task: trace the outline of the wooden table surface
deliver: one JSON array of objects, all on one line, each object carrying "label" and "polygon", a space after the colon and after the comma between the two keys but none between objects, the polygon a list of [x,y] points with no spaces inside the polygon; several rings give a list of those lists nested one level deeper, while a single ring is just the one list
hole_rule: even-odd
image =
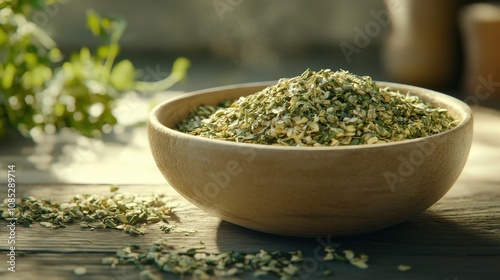
[{"label": "wooden table surface", "polygon": [[[148,226],[148,232],[141,236],[131,236],[117,230],[107,229],[81,229],[78,224],[59,229],[47,229],[36,223],[30,228],[16,226],[16,273],[9,272],[6,255],[10,247],[7,243],[8,229],[4,220],[0,221],[0,279],[139,279],[140,271],[132,266],[119,266],[113,269],[108,265],[101,264],[101,259],[112,255],[125,244],[134,243],[147,248],[154,241],[163,238],[180,251],[199,246],[202,241],[207,252],[236,251],[255,252],[260,249],[289,251],[302,250],[305,256],[310,256],[328,238],[293,238],[260,233],[225,222],[198,209],[177,194],[158,172],[150,154],[144,127],[128,129],[102,140],[92,140],[65,133],[31,142],[26,140],[0,146],[0,177],[2,189],[0,197],[6,197],[7,165],[16,164],[16,197],[31,196],[65,202],[76,194],[93,194],[110,195],[110,185],[119,186],[119,192],[141,196],[161,191],[171,198],[176,216],[171,223],[176,226],[172,233],[162,233],[156,225]],[[369,268],[364,270],[342,263],[328,263],[333,279],[443,279],[500,279],[500,112],[482,108],[474,108],[475,128],[473,146],[465,169],[453,188],[436,204],[421,214],[401,224],[373,233],[355,237],[332,238],[331,242],[338,243],[344,248],[369,255]],[[301,275],[301,279],[315,279],[319,277],[315,270]],[[85,275],[74,275],[75,267],[85,267],[87,271]],[[402,272],[397,269],[398,264],[411,265],[411,270]],[[165,273],[164,278],[176,278]],[[250,279],[252,275],[243,275]]]}]

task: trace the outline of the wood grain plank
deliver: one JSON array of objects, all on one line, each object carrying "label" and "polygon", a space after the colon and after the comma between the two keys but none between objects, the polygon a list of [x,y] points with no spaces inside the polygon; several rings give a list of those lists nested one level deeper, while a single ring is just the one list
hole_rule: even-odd
[{"label": "wood grain plank", "polygon": [[[371,257],[370,266],[366,271],[351,266],[345,263],[310,264],[308,268],[303,269],[301,279],[323,279],[332,277],[334,279],[448,279],[458,279],[462,280],[471,279],[497,279],[499,271],[498,264],[500,260],[500,256],[455,256],[451,255],[446,257],[425,255],[405,255],[399,256],[379,254]],[[32,253],[18,259],[17,273],[0,272],[0,278],[17,280],[24,279],[97,279],[138,280],[140,271],[132,266],[120,265],[113,269],[109,266],[100,264],[100,260],[108,255],[101,253],[78,253],[72,254],[50,253]],[[333,275],[329,277],[321,277],[319,268],[320,264],[333,271]],[[397,265],[402,263],[411,264],[412,270],[405,272],[397,271]],[[78,276],[74,275],[75,267],[85,267],[87,271],[86,275]],[[165,273],[166,280],[179,278]],[[251,274],[243,275],[243,279],[252,279]]]},{"label": "wood grain plank", "polygon": [[[99,229],[92,231],[73,225],[60,229],[48,229],[36,224],[31,228],[18,227],[16,241],[18,253],[23,252],[27,255],[18,259],[18,268],[22,273],[16,274],[17,279],[30,279],[34,276],[44,275],[50,279],[72,279],[75,266],[86,266],[89,273],[77,279],[113,279],[117,274],[137,277],[138,271],[128,267],[122,268],[117,272],[99,263],[102,257],[111,255],[124,244],[135,243],[147,249],[155,239],[165,238],[180,251],[199,246],[202,240],[206,251],[236,251],[254,252],[260,249],[289,251],[300,249],[308,256],[314,256],[313,251],[326,242],[340,243],[343,248],[347,248],[370,255],[370,270],[361,270],[342,264],[333,264],[337,279],[370,279],[375,276],[387,279],[399,279],[402,275],[395,267],[402,263],[413,265],[414,269],[404,274],[407,279],[464,279],[491,278],[500,271],[500,239],[500,188],[493,184],[480,189],[485,191],[466,196],[447,196],[423,213],[403,223],[374,233],[354,237],[334,238],[295,238],[266,234],[246,229],[220,220],[198,209],[181,197],[170,186],[146,185],[134,185],[120,186],[119,192],[139,195],[148,193],[161,192],[172,198],[177,218],[170,222],[179,229],[169,234],[162,233],[156,225],[148,226],[148,233],[143,236],[131,236],[117,230]],[[25,185],[19,187],[20,195],[31,195],[41,198],[49,197],[57,201],[64,201],[78,193],[90,193],[100,195],[110,194],[108,185],[50,185]],[[7,230],[5,221],[0,221],[0,236],[6,236]],[[0,242],[0,250],[4,253],[7,249],[5,242]],[[307,276],[315,280],[317,275],[313,274]]]}]

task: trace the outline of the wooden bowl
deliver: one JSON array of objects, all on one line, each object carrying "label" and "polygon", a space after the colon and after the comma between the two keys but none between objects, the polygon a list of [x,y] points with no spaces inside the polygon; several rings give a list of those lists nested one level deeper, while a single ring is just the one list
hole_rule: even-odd
[{"label": "wooden bowl", "polygon": [[461,122],[458,126],[446,132],[422,138],[382,144],[332,147],[290,147],[239,143],[188,135],[175,130],[178,122],[188,117],[189,112],[200,104],[216,105],[222,101],[248,95],[258,91],[271,83],[244,84],[199,91],[166,101],[152,110],[148,124],[148,137],[153,156],[159,169],[167,180],[179,193],[196,206],[229,222],[255,230],[276,234],[296,236],[341,236],[368,233],[402,222],[423,211],[439,200],[450,188],[458,178],[466,162],[471,145],[473,123],[470,108],[464,103],[452,97],[434,91],[407,85],[379,82],[380,86],[389,86],[404,93],[408,91],[426,101],[448,109],[451,116]]}]

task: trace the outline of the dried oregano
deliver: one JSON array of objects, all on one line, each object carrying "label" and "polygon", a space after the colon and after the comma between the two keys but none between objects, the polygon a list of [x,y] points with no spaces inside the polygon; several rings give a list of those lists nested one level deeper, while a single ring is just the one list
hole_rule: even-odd
[{"label": "dried oregano", "polygon": [[[148,276],[143,279],[163,279],[155,272],[160,271],[183,276],[190,275],[197,279],[219,279],[225,277],[233,278],[248,273],[252,273],[254,277],[269,275],[277,276],[281,279],[287,279],[308,278],[317,274],[328,275],[332,272],[323,265],[329,262],[345,262],[362,269],[367,269],[368,256],[362,254],[357,256],[350,250],[339,251],[335,248],[328,246],[323,249],[323,255],[314,259],[304,256],[301,251],[282,252],[278,251],[270,252],[263,250],[254,253],[236,252],[222,252],[216,253],[204,252],[202,248],[194,248],[181,252],[172,251],[171,247],[163,239],[155,242],[153,247],[142,251],[138,245],[131,245],[124,247],[117,251],[115,256],[102,259],[102,264],[108,264],[114,267],[121,264],[132,264],[143,269],[141,276]],[[311,261],[316,262],[317,268],[311,271]]]},{"label": "dried oregano", "polygon": [[[357,255],[352,250],[342,250],[329,246],[323,247],[323,255],[314,259],[319,265],[317,270],[310,272],[310,266],[311,257],[304,256],[301,251],[292,251],[288,252],[259,250],[259,252],[205,252],[202,241],[199,248],[193,248],[183,251],[178,251],[167,243],[165,238],[154,242],[152,247],[144,251],[137,245],[128,245],[119,249],[115,255],[103,258],[101,263],[113,266],[131,264],[141,268],[140,279],[162,279],[161,272],[180,275],[190,275],[197,279],[218,279],[224,277],[234,279],[249,273],[256,277],[268,275],[276,276],[282,279],[293,279],[305,277],[312,273],[324,275],[330,275],[332,271],[324,266],[327,262],[346,262],[361,269],[368,268],[368,256],[363,254]],[[140,235],[144,233],[143,225],[167,220],[172,213],[172,208],[168,206],[169,199],[162,194],[154,194],[141,197],[116,193],[118,188],[112,187],[113,196],[102,196],[86,194],[78,194],[68,201],[60,203],[49,199],[40,199],[32,196],[23,198],[17,203],[13,217],[7,209],[7,202],[0,203],[0,219],[14,219],[18,223],[27,226],[37,223],[46,228],[62,228],[66,225],[79,221],[81,226],[93,229],[97,227],[116,229],[122,229],[127,233]],[[86,267],[77,267],[73,270],[75,275],[82,275],[87,273]],[[165,224],[160,227],[160,231],[169,233],[171,228]],[[403,266],[400,270],[408,270]]]},{"label": "dried oregano", "polygon": [[288,79],[280,79],[277,84],[268,87],[259,92],[239,99],[233,102],[227,101],[217,107],[205,105],[196,108],[189,118],[179,123],[178,128],[183,132],[209,138],[249,143],[294,146],[333,146],[383,143],[428,136],[448,130],[458,124],[447,113],[446,109],[433,107],[422,102],[418,97],[385,88],[380,88],[369,76],[358,76],[343,70],[335,72],[328,69],[316,72],[308,69],[302,75]]},{"label": "dried oregano", "polygon": [[172,207],[168,206],[168,199],[162,194],[154,194],[150,196],[141,197],[117,193],[111,196],[102,196],[86,194],[79,194],[74,196],[71,200],[61,203],[46,199],[39,199],[35,197],[24,197],[16,206],[13,218],[8,211],[6,203],[0,203],[0,219],[15,218],[17,223],[29,226],[33,223],[38,223],[44,227],[51,228],[61,228],[70,223],[79,222],[82,228],[105,228],[120,229],[127,233],[140,235],[144,233],[143,224],[157,223],[162,221],[166,223],[172,212]]}]

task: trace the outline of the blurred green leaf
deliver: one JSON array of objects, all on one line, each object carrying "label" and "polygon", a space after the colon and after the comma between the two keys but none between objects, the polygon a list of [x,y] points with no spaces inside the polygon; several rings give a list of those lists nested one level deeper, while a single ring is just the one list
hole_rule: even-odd
[{"label": "blurred green leaf", "polygon": [[59,62],[63,57],[61,51],[57,48],[52,48],[49,52],[49,58],[51,62]]},{"label": "blurred green leaf", "polygon": [[[62,55],[55,43],[45,31],[29,20],[34,10],[42,9],[63,0],[20,0],[4,1],[0,0],[2,15],[0,30],[0,138],[7,135],[20,134],[29,138],[33,130],[43,131],[47,125],[57,128],[69,127],[88,137],[98,137],[118,122],[113,113],[115,101],[122,92],[136,89],[135,69],[131,61],[125,60],[115,63],[120,50],[119,41],[126,27],[126,21],[120,18],[102,17],[92,10],[87,11],[87,26],[94,35],[104,39],[105,43],[92,52],[89,48],[84,46],[77,52],[72,53],[68,59],[60,64],[55,64],[62,60]],[[171,74],[162,81],[150,83],[142,82],[143,88],[156,89],[166,89],[185,76],[190,62],[186,59],[180,59],[174,63]]]},{"label": "blurred green leaf", "polygon": [[91,31],[94,36],[101,36],[101,23],[100,25],[101,20],[99,16],[92,10],[88,10],[87,13],[87,26]]},{"label": "blurred green leaf", "polygon": [[38,61],[38,56],[34,53],[28,53],[24,55],[24,60],[26,63],[28,68],[32,69],[33,68],[37,65]]},{"label": "blurred green leaf", "polygon": [[9,38],[6,32],[2,29],[0,29],[0,46],[5,44],[8,43],[9,39]]},{"label": "blurred green leaf", "polygon": [[173,64],[172,71],[170,75],[159,81],[153,82],[142,82],[138,81],[135,85],[135,89],[141,92],[154,92],[164,90],[172,86],[186,77],[187,70],[190,66],[190,61],[184,57],[180,57],[175,60]]},{"label": "blurred green leaf", "polygon": [[14,63],[10,63],[6,65],[3,71],[2,83],[2,87],[7,89],[10,88],[11,88],[14,78],[16,70],[14,65],[12,64]]},{"label": "blurred green leaf", "polygon": [[187,58],[183,57],[178,57],[174,62],[172,68],[172,75],[174,75],[179,79],[177,80],[181,80],[186,77],[187,71],[188,70],[190,66],[190,62]]},{"label": "blurred green leaf", "polygon": [[29,5],[36,9],[41,10],[46,8],[47,4],[52,4],[58,1],[52,0],[46,0],[48,1],[40,0],[29,0]]},{"label": "blurred green leaf", "polygon": [[52,71],[49,67],[42,65],[37,65],[33,70],[33,84],[35,87],[39,87],[44,85],[46,81],[52,78]]},{"label": "blurred green leaf", "polygon": [[80,51],[79,57],[81,62],[85,63],[91,60],[91,55],[90,50],[86,47],[82,47]]},{"label": "blurred green leaf", "polygon": [[97,50],[97,58],[101,59],[105,59],[108,56],[109,52],[109,47],[106,45],[102,45],[104,46],[99,46]]},{"label": "blurred green leaf", "polygon": [[106,30],[108,30],[112,28],[112,24],[111,20],[107,18],[103,18],[100,23],[101,27]]},{"label": "blurred green leaf", "polygon": [[61,103],[57,103],[54,107],[54,115],[58,117],[62,117],[64,114],[66,110],[66,106],[65,105]]},{"label": "blurred green leaf", "polygon": [[113,86],[117,89],[123,91],[132,89],[134,85],[135,77],[135,69],[132,63],[128,60],[122,60],[113,67],[110,77],[110,81]]}]

